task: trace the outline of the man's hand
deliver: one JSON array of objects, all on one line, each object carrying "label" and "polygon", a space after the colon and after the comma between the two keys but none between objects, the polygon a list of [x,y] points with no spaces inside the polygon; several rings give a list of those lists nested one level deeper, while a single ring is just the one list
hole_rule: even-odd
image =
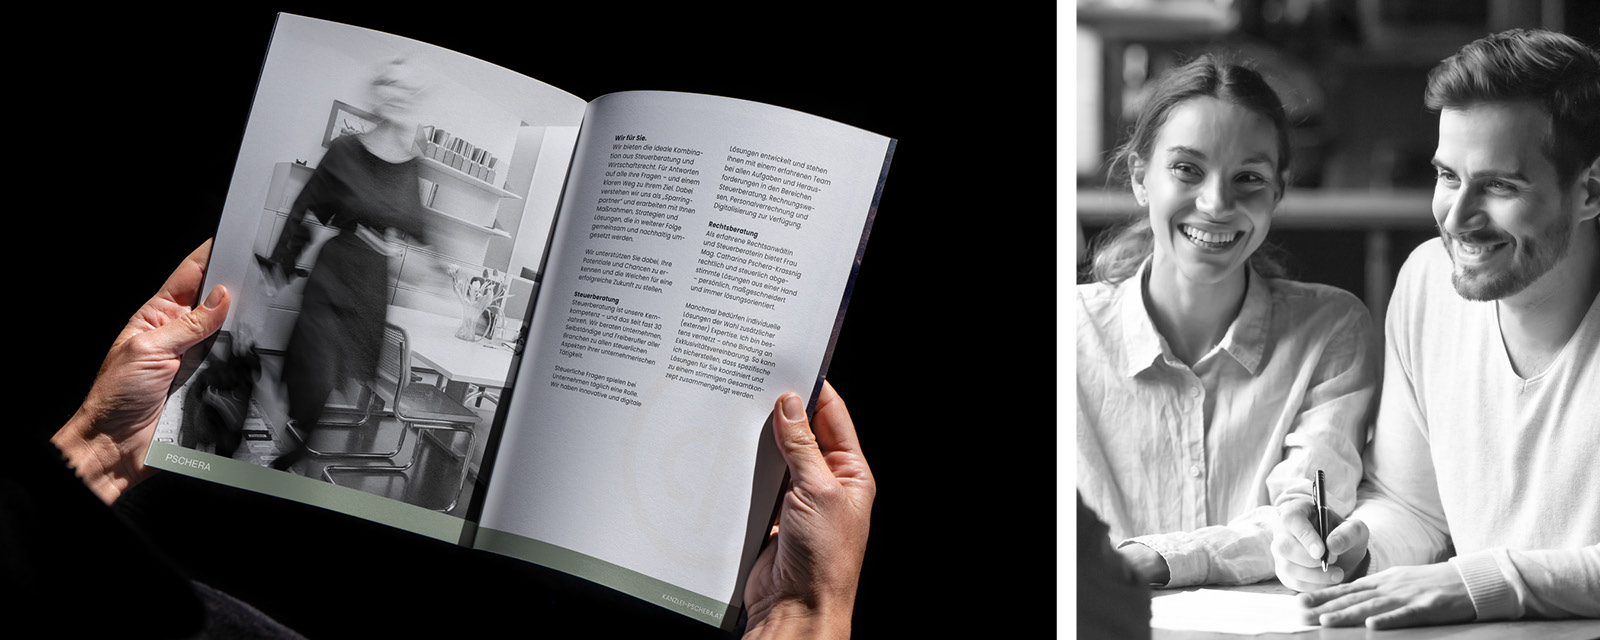
[{"label": "man's hand", "polygon": [[850,635],[851,614],[868,536],[870,513],[876,490],[875,481],[858,444],[853,423],[844,403],[825,381],[812,420],[808,423],[801,397],[790,392],[779,399],[770,420],[778,446],[789,467],[791,486],[783,497],[778,520],[768,544],[754,564],[743,596],[749,612],[746,638],[765,637],[842,638]]},{"label": "man's hand", "polygon": [[1157,552],[1146,545],[1135,542],[1123,545],[1117,549],[1118,553],[1134,572],[1137,577],[1141,582],[1154,585],[1166,585],[1170,580],[1170,568],[1165,558]]},{"label": "man's hand", "polygon": [[109,505],[125,491],[154,472],[142,463],[149,448],[166,395],[180,365],[180,355],[220,328],[231,300],[225,287],[214,287],[201,306],[194,308],[212,247],[210,239],[190,254],[166,281],[160,290],[135,313],[114,341],[83,404],[51,439],[86,485]]},{"label": "man's hand", "polygon": [[1404,627],[1472,622],[1477,616],[1466,586],[1455,567],[1445,562],[1430,565],[1395,567],[1350,583],[1300,595],[1302,602],[1308,607],[1307,618],[1326,626],[1353,626],[1365,623],[1369,629],[1388,629]]},{"label": "man's hand", "polygon": [[1359,520],[1344,520],[1330,510],[1328,514],[1331,531],[1328,535],[1326,545],[1328,568],[1325,573],[1322,568],[1324,544],[1316,530],[1314,505],[1309,500],[1295,500],[1279,507],[1279,520],[1274,528],[1274,539],[1272,545],[1276,574],[1283,585],[1300,592],[1311,591],[1342,583],[1349,577],[1356,575],[1366,557],[1369,534],[1366,525]]}]

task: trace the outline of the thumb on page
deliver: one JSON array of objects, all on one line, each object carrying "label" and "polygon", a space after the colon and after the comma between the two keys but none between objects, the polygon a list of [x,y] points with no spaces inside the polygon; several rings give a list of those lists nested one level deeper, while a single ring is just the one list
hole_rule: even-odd
[{"label": "thumb on page", "polygon": [[794,393],[786,393],[776,401],[772,417],[774,433],[780,450],[790,471],[791,481],[795,484],[801,484],[807,480],[814,481],[831,476],[807,417],[801,397]]},{"label": "thumb on page", "polygon": [[231,296],[225,287],[218,285],[213,287],[204,302],[161,326],[151,330],[145,338],[159,353],[175,355],[183,353],[220,329],[231,302]]}]

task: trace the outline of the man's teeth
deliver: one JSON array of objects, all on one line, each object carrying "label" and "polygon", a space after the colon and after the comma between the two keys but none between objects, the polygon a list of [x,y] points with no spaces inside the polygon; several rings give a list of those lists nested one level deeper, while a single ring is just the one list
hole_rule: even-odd
[{"label": "man's teeth", "polygon": [[1210,244],[1225,244],[1234,240],[1242,234],[1242,232],[1217,233],[1196,229],[1192,227],[1184,226],[1181,229],[1185,235],[1194,240]]}]

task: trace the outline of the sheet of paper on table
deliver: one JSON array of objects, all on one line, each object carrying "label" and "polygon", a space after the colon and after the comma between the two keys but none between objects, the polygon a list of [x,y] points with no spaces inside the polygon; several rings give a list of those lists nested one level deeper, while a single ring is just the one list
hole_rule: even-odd
[{"label": "sheet of paper on table", "polygon": [[1316,630],[1318,626],[1305,624],[1303,620],[1304,608],[1294,595],[1257,593],[1205,589],[1152,598],[1152,628],[1252,635],[1270,633],[1291,633]]}]

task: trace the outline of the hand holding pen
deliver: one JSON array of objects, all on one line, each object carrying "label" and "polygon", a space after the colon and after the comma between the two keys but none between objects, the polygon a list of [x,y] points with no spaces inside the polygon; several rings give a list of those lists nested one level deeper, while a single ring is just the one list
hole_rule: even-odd
[{"label": "hand holding pen", "polygon": [[1320,472],[1313,478],[1311,499],[1296,499],[1279,506],[1279,520],[1275,526],[1272,550],[1276,574],[1285,587],[1305,592],[1343,583],[1364,573],[1369,534],[1366,525],[1358,519],[1344,520],[1328,501],[1328,483],[1326,474]]}]

